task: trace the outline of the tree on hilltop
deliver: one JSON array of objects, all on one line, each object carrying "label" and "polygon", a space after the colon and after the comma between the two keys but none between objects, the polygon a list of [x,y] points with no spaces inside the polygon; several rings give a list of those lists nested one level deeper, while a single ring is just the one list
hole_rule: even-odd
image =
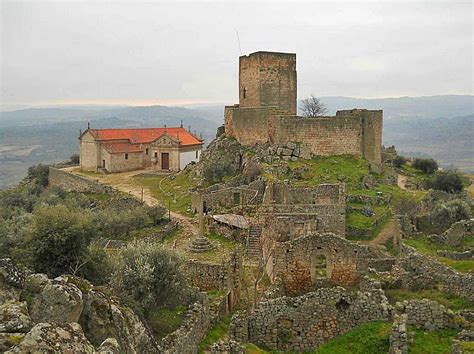
[{"label": "tree on hilltop", "polygon": [[304,117],[312,118],[322,116],[326,114],[327,113],[327,109],[325,105],[317,98],[312,94],[310,94],[312,95],[308,98],[301,100],[300,109]]}]

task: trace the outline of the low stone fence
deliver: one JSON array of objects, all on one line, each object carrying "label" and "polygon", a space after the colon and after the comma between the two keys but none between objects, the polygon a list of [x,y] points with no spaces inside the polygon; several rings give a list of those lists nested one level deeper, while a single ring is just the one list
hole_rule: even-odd
[{"label": "low stone fence", "polygon": [[466,260],[473,259],[474,257],[474,250],[470,250],[462,252],[451,251],[445,250],[438,250],[437,253],[439,256],[452,259],[455,260]]},{"label": "low stone fence", "polygon": [[400,248],[400,257],[397,264],[406,272],[402,276],[402,281],[403,287],[416,290],[419,289],[426,289],[442,287],[443,291],[474,301],[474,275],[461,273],[456,271],[449,267],[439,262],[433,258],[419,253],[412,247],[402,244]]},{"label": "low stone fence", "polygon": [[378,196],[358,195],[354,195],[348,194],[346,197],[346,202],[351,202],[361,204],[376,205],[374,206],[386,205],[391,202],[392,196],[390,193],[385,193],[382,195]]},{"label": "low stone fence", "polygon": [[198,301],[193,304],[186,314],[185,319],[180,327],[175,331],[163,338],[160,344],[164,353],[168,354],[197,353],[200,342],[207,332],[210,327],[210,311],[209,300],[206,293],[198,293]]},{"label": "low stone fence", "polygon": [[389,354],[407,354],[408,352],[407,316],[408,315],[404,314],[398,315],[397,313],[394,317],[394,321],[392,327],[392,329],[389,340],[390,342]]},{"label": "low stone fence", "polygon": [[273,350],[285,350],[301,352],[313,350],[322,344],[337,336],[341,335],[359,325],[376,320],[388,320],[390,316],[390,306],[383,292],[380,288],[369,291],[360,291],[352,293],[341,287],[325,288],[297,297],[283,297],[261,302],[258,308],[248,315],[241,313],[234,315],[229,328],[229,334],[231,339],[244,343],[251,343]]},{"label": "low stone fence", "polygon": [[395,308],[398,313],[405,313],[407,317],[406,325],[413,325],[418,328],[430,331],[449,328],[460,329],[465,322],[463,317],[454,313],[453,311],[447,309],[436,301],[433,301],[426,299],[420,300],[410,300],[396,303]]},{"label": "low stone fence", "polygon": [[369,259],[368,264],[368,268],[371,268],[378,272],[390,272],[392,268],[392,266],[396,263],[396,259],[394,258],[382,258],[376,259],[378,258],[372,258],[374,259]]},{"label": "low stone fence", "polygon": [[206,263],[195,260],[189,260],[186,264],[186,272],[191,282],[195,286],[199,287],[201,291],[217,290],[222,289],[226,289],[227,285],[227,267],[222,264],[216,264]]},{"label": "low stone fence", "polygon": [[58,187],[66,191],[82,192],[97,193],[113,193],[115,190],[110,186],[103,185],[94,180],[77,175],[71,173],[60,169],[49,166],[49,176],[48,178],[50,186]]}]

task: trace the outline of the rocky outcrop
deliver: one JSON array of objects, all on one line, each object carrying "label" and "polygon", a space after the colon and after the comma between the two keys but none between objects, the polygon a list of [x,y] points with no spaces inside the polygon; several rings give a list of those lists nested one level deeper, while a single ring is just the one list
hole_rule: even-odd
[{"label": "rocky outcrop", "polygon": [[12,300],[14,301],[19,300],[20,296],[21,289],[25,280],[25,276],[23,272],[15,266],[11,260],[7,258],[8,259],[0,259],[0,303]]},{"label": "rocky outcrop", "polygon": [[95,346],[99,346],[102,342],[108,338],[115,338],[117,342],[121,352],[134,353],[149,352],[153,352],[158,349],[153,337],[147,329],[144,324],[131,309],[120,304],[116,299],[109,296],[98,290],[90,289],[84,296],[84,308],[81,314],[79,321],[86,335]]},{"label": "rocky outcrop", "polygon": [[147,327],[131,309],[121,304],[119,300],[105,292],[96,288],[86,280],[71,276],[63,276],[52,279],[43,274],[33,274],[26,277],[24,273],[13,265],[10,260],[0,260],[0,295],[3,300],[0,309],[0,352],[40,352],[123,353],[154,353],[161,351]]},{"label": "rocky outcrop", "polygon": [[0,333],[25,333],[29,331],[32,327],[33,323],[28,313],[27,302],[6,302],[0,306]]},{"label": "rocky outcrop", "polygon": [[39,323],[32,328],[25,336],[18,345],[11,348],[5,353],[30,353],[47,352],[92,353],[96,352],[94,348],[85,336],[79,324],[72,322],[74,323],[62,324],[62,325],[47,323]]},{"label": "rocky outcrop", "polygon": [[62,324],[74,322],[78,322],[80,316],[83,309],[83,295],[80,289],[76,285],[67,282],[66,278],[60,277],[50,280],[45,274],[33,274],[27,278],[25,285],[25,290],[29,295],[29,311],[34,323],[47,322]]}]

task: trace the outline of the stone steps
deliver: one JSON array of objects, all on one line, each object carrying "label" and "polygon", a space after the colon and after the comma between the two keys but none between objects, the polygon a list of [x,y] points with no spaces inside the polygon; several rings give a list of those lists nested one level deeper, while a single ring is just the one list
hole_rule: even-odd
[{"label": "stone steps", "polygon": [[247,239],[247,254],[250,258],[254,259],[258,259],[261,255],[261,248],[260,239],[262,231],[262,226],[260,225],[251,225],[249,229],[249,233]]}]

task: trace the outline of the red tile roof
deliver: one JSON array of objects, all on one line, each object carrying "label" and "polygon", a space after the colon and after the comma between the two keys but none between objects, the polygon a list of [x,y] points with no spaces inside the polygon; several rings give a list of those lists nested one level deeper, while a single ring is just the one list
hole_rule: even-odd
[{"label": "red tile roof", "polygon": [[129,140],[129,142],[134,144],[149,143],[157,139],[166,134],[172,137],[178,138],[182,146],[199,145],[204,144],[201,140],[182,127],[171,127],[167,128],[148,128],[126,129],[88,129],[95,139],[100,141],[117,140]]},{"label": "red tile roof", "polygon": [[103,143],[102,146],[110,153],[130,153],[143,152],[143,149],[140,149],[140,145],[132,144],[128,142],[110,142],[108,143]]}]

